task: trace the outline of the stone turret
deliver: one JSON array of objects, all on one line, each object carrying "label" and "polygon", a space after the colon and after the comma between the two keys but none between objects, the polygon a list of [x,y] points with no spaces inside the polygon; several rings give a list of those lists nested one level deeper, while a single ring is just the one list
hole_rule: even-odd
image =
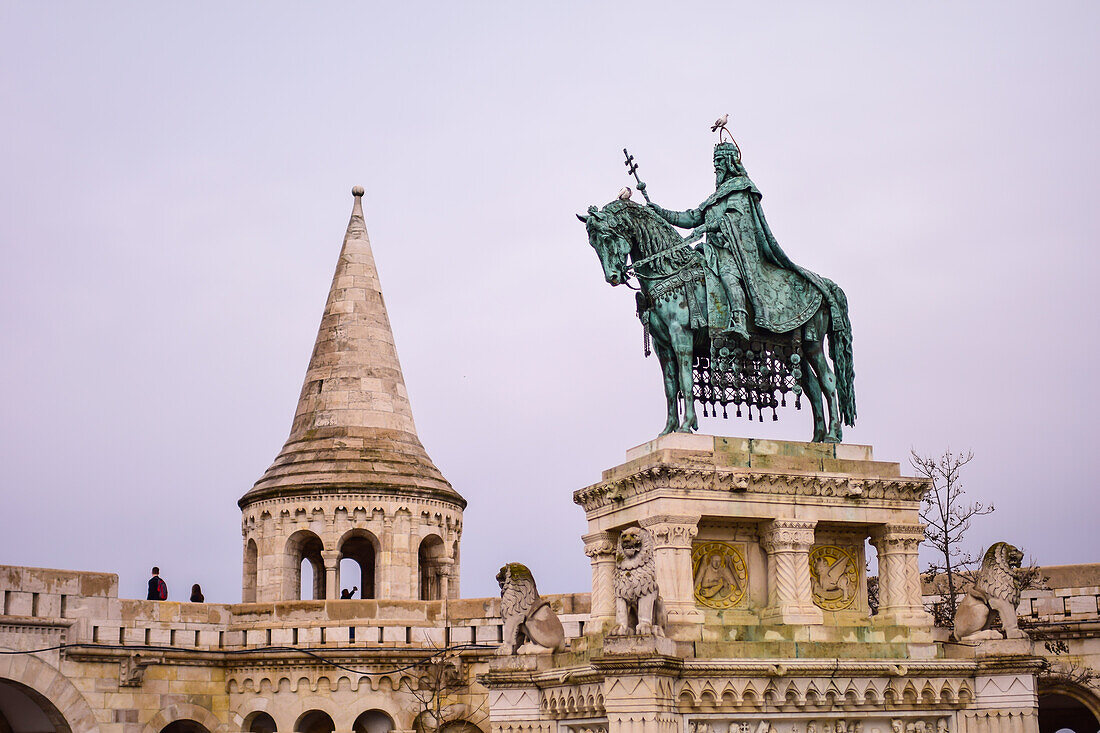
[{"label": "stone turret", "polygon": [[[417,434],[363,216],[360,187],[354,187],[352,212],[288,439],[271,466],[239,502],[243,515],[244,554],[243,601],[339,598],[341,587],[359,587],[356,597],[408,600],[458,597],[457,565],[462,513],[466,503],[431,461]],[[302,590],[302,565],[308,561],[313,573],[312,593]],[[355,568],[354,578],[340,577],[341,568]]]}]

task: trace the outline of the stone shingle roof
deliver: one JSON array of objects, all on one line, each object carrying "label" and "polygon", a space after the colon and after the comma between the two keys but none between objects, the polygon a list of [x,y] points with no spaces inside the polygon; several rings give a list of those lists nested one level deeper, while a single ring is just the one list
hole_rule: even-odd
[{"label": "stone shingle roof", "polygon": [[289,436],[274,462],[239,503],[242,508],[260,499],[305,494],[379,492],[433,497],[464,507],[466,503],[437,469],[418,438],[361,207],[362,189],[356,187],[350,219]]}]

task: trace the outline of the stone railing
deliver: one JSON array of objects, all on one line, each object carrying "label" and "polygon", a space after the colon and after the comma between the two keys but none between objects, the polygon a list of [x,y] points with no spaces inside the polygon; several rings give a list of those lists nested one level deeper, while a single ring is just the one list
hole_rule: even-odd
[{"label": "stone railing", "polygon": [[[39,648],[60,643],[132,647],[154,646],[181,649],[222,650],[279,646],[308,648],[323,647],[380,647],[435,648],[464,644],[498,645],[503,640],[498,598],[425,601],[348,600],[236,604],[192,603],[119,599],[117,575],[8,566],[0,566],[0,647]],[[544,595],[558,612],[568,638],[581,637],[589,617],[589,594]],[[30,629],[58,629],[54,635],[27,634]]]}]

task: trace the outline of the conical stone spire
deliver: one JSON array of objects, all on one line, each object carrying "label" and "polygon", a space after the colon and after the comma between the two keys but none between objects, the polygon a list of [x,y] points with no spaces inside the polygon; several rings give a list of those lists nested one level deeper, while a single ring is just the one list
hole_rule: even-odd
[{"label": "conical stone spire", "polygon": [[357,186],[352,191],[355,201],[288,440],[271,466],[239,503],[242,508],[255,501],[278,496],[352,492],[388,493],[437,498],[464,508],[466,504],[432,462],[418,439],[360,203],[364,190]]}]

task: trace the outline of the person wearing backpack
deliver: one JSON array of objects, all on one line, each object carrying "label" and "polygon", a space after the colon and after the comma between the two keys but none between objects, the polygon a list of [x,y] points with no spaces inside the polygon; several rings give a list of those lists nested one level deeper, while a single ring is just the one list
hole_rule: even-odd
[{"label": "person wearing backpack", "polygon": [[147,600],[154,600],[163,601],[168,599],[168,591],[166,583],[159,576],[159,567],[152,567],[152,576],[148,582],[148,589]]}]

